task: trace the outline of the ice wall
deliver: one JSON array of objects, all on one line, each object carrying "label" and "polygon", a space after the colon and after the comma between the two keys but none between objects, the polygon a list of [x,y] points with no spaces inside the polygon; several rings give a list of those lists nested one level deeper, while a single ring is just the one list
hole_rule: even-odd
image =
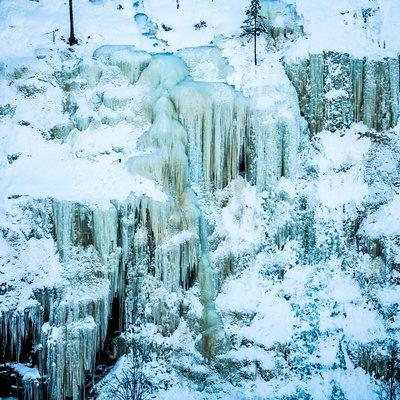
[{"label": "ice wall", "polygon": [[174,87],[170,94],[176,107],[180,119],[187,132],[188,138],[191,180],[197,183],[202,184],[209,190],[221,188],[240,173],[240,165],[245,137],[250,135],[251,126],[249,105],[245,98],[226,84],[217,83],[184,82]]},{"label": "ice wall", "polygon": [[[206,358],[214,356],[223,336],[222,324],[213,305],[216,292],[212,288],[215,284],[208,256],[208,248],[205,244],[206,236],[205,228],[201,229],[201,215],[191,183],[212,189],[210,176],[213,170],[226,175],[224,168],[224,157],[217,152],[222,152],[225,146],[231,149],[226,143],[228,133],[235,138],[233,127],[234,91],[226,85],[209,85],[186,81],[187,77],[187,68],[180,59],[173,55],[154,56],[154,58],[139,80],[149,91],[149,105],[152,115],[152,127],[139,140],[139,147],[147,154],[130,158],[126,164],[131,173],[139,173],[159,182],[170,197],[165,205],[150,204],[150,210],[144,205],[143,217],[136,218],[134,226],[127,229],[125,235],[127,243],[137,243],[137,248],[123,256],[137,259],[128,266],[128,275],[133,283],[137,280],[133,271],[139,265],[148,271],[152,269],[152,261],[155,275],[171,291],[176,291],[181,287],[186,289],[191,286],[198,275],[204,310],[202,341],[201,349]],[[129,292],[134,296],[127,299],[127,304],[132,305],[137,297],[137,292],[130,287]],[[163,310],[156,309],[155,322],[164,321]],[[219,97],[214,93],[217,88],[222,95],[222,100],[218,103]],[[215,153],[222,157],[222,161],[217,166]],[[137,313],[132,313],[128,309],[127,314],[137,318]],[[173,330],[175,322],[170,320],[168,324]],[[183,110],[186,101],[193,105]],[[226,141],[220,144],[220,135]],[[218,177],[218,184],[222,185],[222,180]],[[136,241],[131,234],[139,236]]]},{"label": "ice wall", "polygon": [[[93,55],[94,60],[100,61],[105,65],[118,67],[122,75],[126,77],[130,83],[135,83],[138,79],[141,73],[148,65],[151,57],[147,52],[139,51],[133,46],[123,45],[125,46],[114,46],[104,45],[96,50]],[[89,64],[84,63],[79,66],[80,67],[79,71],[80,75],[87,76],[89,70],[90,72],[90,77],[99,75],[98,68],[92,68],[97,65],[92,61],[89,61]],[[92,66],[91,70],[88,65]],[[92,78],[90,81],[95,82]]]},{"label": "ice wall", "polygon": [[[75,146],[88,130],[113,126],[125,119],[135,131],[142,129],[142,134],[123,149],[114,150],[125,162],[125,168],[133,175],[150,180],[159,186],[165,195],[162,200],[139,192],[133,186],[131,195],[124,200],[113,200],[100,206],[86,202],[53,199],[47,212],[49,229],[53,234],[62,268],[62,281],[60,285],[47,287],[35,293],[32,303],[23,311],[12,309],[1,314],[0,329],[4,361],[25,361],[26,354],[34,344],[35,365],[42,380],[46,382],[39,398],[47,393],[51,399],[84,399],[87,379],[93,375],[98,357],[103,350],[109,334],[110,318],[115,319],[119,330],[125,327],[150,322],[154,323],[163,335],[170,335],[178,326],[181,301],[184,292],[194,285],[198,285],[203,310],[200,323],[201,331],[198,348],[208,361],[228,347],[223,325],[214,303],[217,293],[217,277],[209,253],[208,237],[212,230],[204,215],[209,213],[205,205],[217,189],[222,189],[240,174],[257,186],[260,192],[268,188],[283,176],[290,177],[295,169],[299,136],[298,126],[288,117],[281,114],[275,115],[267,124],[260,111],[256,111],[247,97],[224,82],[195,82],[190,75],[188,67],[179,56],[171,54],[150,55],[131,46],[103,46],[94,53],[93,60],[81,60],[72,67],[57,73],[57,82],[65,91],[64,109],[71,121],[60,139],[78,153]],[[230,70],[219,52],[208,47],[182,52],[192,68],[204,52],[222,75]],[[29,385],[26,396],[38,396],[38,390]],[[94,160],[102,154],[91,148],[89,153]],[[114,301],[119,305],[118,315],[112,315]],[[126,148],[134,148],[129,157]]]},{"label": "ice wall", "polygon": [[357,59],[346,53],[327,52],[320,54],[310,54],[308,58],[297,61],[287,60],[285,65],[287,73],[298,93],[299,103],[302,113],[308,122],[311,133],[314,134],[326,129],[331,131],[347,127],[353,122],[363,121],[368,127],[378,130],[386,130],[396,125],[398,120],[399,106],[399,63],[398,59],[387,58],[379,60],[369,58]]},{"label": "ice wall", "polygon": [[228,348],[227,339],[223,327],[222,320],[216,309],[215,302],[218,292],[218,285],[216,273],[211,262],[209,252],[207,223],[202,215],[199,220],[199,227],[200,241],[202,253],[199,263],[199,268],[198,277],[200,288],[200,300],[203,306],[202,321],[202,325],[203,331],[200,346],[201,353],[207,360],[211,360],[216,356]]},{"label": "ice wall", "polygon": [[[291,179],[296,177],[298,170],[298,156],[300,139],[304,129],[303,128],[301,118],[294,113],[284,111],[284,115],[279,114],[283,107],[279,109],[266,110],[260,109],[254,110],[252,118],[253,122],[252,133],[246,140],[244,147],[245,158],[251,161],[248,176],[251,183],[255,184],[259,192],[266,190],[270,190],[274,187],[281,177]],[[292,102],[288,96],[288,100],[284,107]]]},{"label": "ice wall", "polygon": [[276,46],[280,44],[279,42],[283,42],[289,39],[293,39],[304,34],[302,17],[298,13],[295,4],[290,4],[290,2],[279,0],[272,1],[268,0],[263,0],[260,2],[261,6],[261,13],[268,22],[269,30],[269,34],[273,39]]}]

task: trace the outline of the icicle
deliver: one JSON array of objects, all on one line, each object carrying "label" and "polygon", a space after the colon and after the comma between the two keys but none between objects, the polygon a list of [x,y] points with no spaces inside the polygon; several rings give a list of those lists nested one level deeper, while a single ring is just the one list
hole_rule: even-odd
[{"label": "icicle", "polygon": [[109,108],[114,111],[119,111],[126,107],[133,99],[133,93],[129,91],[125,91],[119,88],[110,88],[105,91],[103,95],[103,103],[105,107]]},{"label": "icicle", "polygon": [[42,380],[38,371],[37,368],[28,367],[23,364],[13,364],[12,366],[15,371],[21,378],[24,392],[24,400],[42,400],[45,398],[43,388]]},{"label": "icicle", "polygon": [[353,108],[354,112],[353,113],[353,122],[359,122],[362,120],[363,86],[363,74],[364,64],[363,60],[359,59],[351,59],[352,74],[352,78]]},{"label": "icicle", "polygon": [[[169,55],[159,55],[153,57],[149,65],[140,78],[140,83],[155,91],[149,94],[153,124],[149,131],[142,135],[138,146],[148,154],[131,158],[126,165],[132,173],[139,174],[158,181],[171,197],[166,203],[162,204],[146,198],[135,199],[136,204],[124,207],[126,214],[124,218],[122,251],[125,262],[134,261],[129,263],[127,274],[132,275],[130,268],[134,267],[136,261],[141,265],[145,259],[148,264],[147,270],[152,272],[171,291],[175,291],[182,287],[187,287],[197,265],[198,247],[197,226],[197,213],[193,211],[193,207],[188,195],[189,182],[188,178],[187,135],[185,130],[178,120],[173,104],[169,98],[161,94],[165,88],[169,88],[187,77],[187,68],[179,58]],[[173,238],[185,230],[189,231],[189,236],[179,243],[174,243]],[[139,248],[132,252],[131,243],[137,243]],[[137,260],[133,260],[136,254],[143,255]],[[147,233],[147,241],[143,237],[143,232]]]},{"label": "icicle", "polygon": [[[117,210],[113,205],[110,208],[106,210],[98,208],[93,209],[93,239],[94,245],[107,268],[109,281],[111,285],[110,292],[110,296],[114,296],[123,290],[123,285],[121,281],[123,277],[120,270],[120,248],[117,247],[118,221],[118,214]],[[112,300],[110,297],[110,304]]]},{"label": "icicle", "polygon": [[364,64],[363,113],[363,120],[367,126],[371,127],[377,130],[386,130],[394,126],[397,122],[398,117],[399,97],[398,83],[399,81],[399,64],[398,60],[390,59],[386,59],[383,61],[376,61],[367,59]]},{"label": "icicle", "polygon": [[[166,204],[156,202],[146,198],[138,198],[132,203],[125,204],[122,208],[122,255],[123,263],[135,269],[136,261],[135,257],[139,257],[138,262],[140,266],[145,258],[148,262],[147,270],[152,271],[155,277],[162,281],[169,290],[174,291],[181,287],[188,287],[197,264],[198,256],[198,247],[197,224],[198,212],[191,202],[190,193],[182,194],[181,208],[172,200]],[[144,255],[146,247],[155,259],[151,260],[150,254]],[[143,232],[147,232],[147,240],[143,238]],[[179,236],[183,231],[188,234]],[[135,252],[135,246],[139,247]],[[129,267],[127,273],[130,274]]]},{"label": "icicle", "polygon": [[25,342],[33,342],[39,339],[41,326],[43,323],[43,314],[40,304],[36,301],[32,299],[32,304],[23,310],[15,310],[3,311],[0,315],[0,327],[1,349],[0,360],[15,361],[19,362],[22,355],[22,348]]},{"label": "icicle", "polygon": [[[304,130],[304,122],[301,116],[297,105],[296,92],[288,82],[282,94],[282,99],[265,108],[258,106],[253,111],[251,122],[251,133],[246,140],[245,145],[249,150],[250,154],[246,156],[250,161],[250,182],[256,186],[258,192],[269,190],[279,181],[281,177],[293,178],[297,175],[298,167],[298,156],[300,139],[301,135]],[[268,95],[268,86],[266,87],[261,87],[259,95],[261,98],[260,104],[264,105],[263,98]]]},{"label": "icicle", "polygon": [[51,384],[49,390],[51,398],[57,399],[70,398],[74,400],[79,400],[84,398],[85,384],[85,371],[94,371],[97,350],[99,345],[97,332],[98,328],[92,317],[88,317],[60,327],[52,328],[48,326],[44,326],[43,335],[43,347],[47,349],[47,360],[46,369],[48,376],[48,380]]},{"label": "icicle", "polygon": [[203,306],[203,329],[201,343],[201,351],[204,357],[209,360],[222,352],[227,344],[224,330],[222,320],[215,308],[215,299],[217,295],[217,280],[209,259],[208,239],[206,222],[202,216],[199,217],[199,233],[202,253],[199,265],[199,271],[200,299]]},{"label": "icicle", "polygon": [[309,105],[310,109],[310,114],[312,117],[311,124],[311,128],[310,128],[312,132],[320,132],[323,128],[323,98],[324,76],[324,72],[323,55],[319,54],[310,54],[309,65],[310,76],[309,97],[310,101]]},{"label": "icicle", "polygon": [[55,231],[57,244],[61,257],[65,259],[67,253],[71,246],[78,245],[88,246],[88,245],[93,243],[91,228],[92,220],[91,210],[86,205],[64,201],[53,200],[53,208]]},{"label": "icicle", "polygon": [[190,169],[191,180],[200,184],[204,183],[207,189],[222,188],[239,173],[241,150],[246,132],[249,112],[249,108],[246,99],[228,85],[220,83],[212,83],[184,82],[171,89],[171,97],[177,109],[179,119],[188,133]]},{"label": "icicle", "polygon": [[187,175],[188,167],[188,162],[186,154],[186,132],[176,119],[174,110],[171,101],[165,97],[161,97],[154,105],[153,114],[154,121],[151,129],[142,136],[139,141],[139,146],[146,151],[151,150],[152,152],[148,154],[131,158],[127,164],[129,170],[133,173],[137,173],[155,180],[162,184],[165,191],[171,194],[179,197],[188,185],[188,179]]}]

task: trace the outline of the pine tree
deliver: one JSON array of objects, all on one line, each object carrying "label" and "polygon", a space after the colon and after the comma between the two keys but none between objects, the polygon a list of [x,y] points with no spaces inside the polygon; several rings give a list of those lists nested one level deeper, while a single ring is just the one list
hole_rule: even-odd
[{"label": "pine tree", "polygon": [[74,29],[73,10],[73,1],[71,0],[69,0],[69,9],[70,27],[70,36],[68,40],[69,45],[79,44],[74,34]]},{"label": "pine tree", "polygon": [[254,43],[254,62],[257,66],[257,37],[262,33],[270,33],[270,27],[265,17],[260,14],[261,9],[260,0],[251,0],[250,6],[246,11],[246,15],[247,17],[242,26],[243,31],[240,37],[245,37],[252,38]]}]

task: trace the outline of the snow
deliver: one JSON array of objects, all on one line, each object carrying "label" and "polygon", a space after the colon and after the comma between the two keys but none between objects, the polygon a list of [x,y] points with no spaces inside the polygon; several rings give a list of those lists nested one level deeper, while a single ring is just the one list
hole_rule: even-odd
[{"label": "snow", "polygon": [[363,224],[361,228],[361,232],[365,233],[369,237],[374,238],[378,238],[384,236],[392,237],[400,234],[400,194],[398,194],[388,203],[383,205],[376,211],[370,214]]},{"label": "snow", "polygon": [[13,367],[17,373],[21,376],[23,380],[29,380],[41,378],[36,368],[30,368],[23,364],[14,364]]},{"label": "snow", "polygon": [[[310,53],[316,53],[324,51],[333,50],[349,53],[357,57],[369,56],[376,57],[395,56],[400,47],[396,38],[400,33],[396,20],[400,12],[396,4],[396,0],[375,0],[371,2],[364,0],[342,0],[333,2],[329,0],[289,0],[288,4],[294,5],[305,27],[306,38],[298,40],[289,51],[292,57],[303,57]],[[246,1],[227,2],[223,0],[204,1],[198,0],[180,0],[179,10],[176,9],[176,0],[152,0],[145,3],[145,11],[160,27],[162,23],[168,26],[172,26],[173,30],[166,32],[159,28],[159,37],[167,41],[172,51],[181,48],[210,44],[217,35],[223,35],[227,37],[238,34],[245,16],[243,11],[247,5]],[[364,24],[362,9],[373,9],[372,17]],[[288,24],[283,12],[278,12],[275,26],[282,25],[283,21]],[[194,30],[194,25],[203,20],[207,23],[207,27],[199,30]],[[270,1],[263,1],[268,6]],[[284,8],[285,3],[281,2]]]},{"label": "snow", "polygon": [[[114,126],[92,124],[84,133],[74,129],[65,142],[47,140],[36,131],[44,133],[58,126],[69,125],[68,118],[61,111],[63,99],[61,90],[49,84],[44,95],[27,99],[12,91],[3,83],[7,90],[0,95],[7,100],[13,95],[16,112],[13,119],[5,118],[2,125],[0,140],[2,145],[4,171],[0,185],[2,201],[6,198],[15,195],[29,195],[36,198],[48,197],[102,204],[106,204],[113,199],[123,200],[132,192],[148,195],[164,202],[166,197],[154,183],[143,177],[132,176],[124,167],[126,156],[120,153],[120,148],[126,153],[134,153],[137,139],[148,126],[141,115],[137,115],[136,124],[125,122],[118,123]],[[108,86],[103,96],[105,105],[117,103],[126,106],[127,101],[134,101],[138,105],[142,96],[140,92]],[[89,95],[89,99],[79,101],[78,114],[84,117],[88,114],[96,117],[97,112],[87,105],[91,100]],[[8,166],[5,158],[7,154],[18,154],[18,159],[12,164]],[[28,126],[17,125],[14,121],[27,121]],[[23,65],[27,64],[31,72],[31,66],[24,61]],[[44,67],[46,71],[50,67],[45,64]],[[33,67],[40,62],[33,63]],[[31,110],[38,110],[37,114]],[[116,101],[112,96],[117,96]],[[44,117],[50,114],[50,118]]]},{"label": "snow", "polygon": [[[22,157],[5,176],[5,196],[17,193],[30,194],[35,197],[52,196],[98,202],[108,195],[101,189],[108,188],[115,198],[122,199],[129,194],[128,187],[142,187],[138,192],[150,195],[158,190],[151,183],[129,176],[118,163],[119,156],[103,157],[102,161],[95,164],[87,163],[64,154],[53,146],[31,137],[31,145],[38,149],[37,154],[29,154],[30,161]],[[168,41],[168,51],[191,46],[208,45],[216,35],[230,36],[237,33],[243,18],[244,0],[227,5],[223,0],[210,2],[181,0],[179,10],[176,10],[176,1],[166,0],[160,3],[145,2],[144,9],[159,26],[159,37]],[[4,43],[11,42],[14,46],[2,46],[1,59],[17,55],[21,57],[34,57],[36,49],[64,47],[59,37],[67,37],[67,4],[64,9],[50,1],[32,2],[22,5],[18,0],[1,4]],[[88,55],[102,44],[130,44],[147,48],[149,40],[140,36],[132,17],[133,7],[131,2],[121,2],[123,9],[117,10],[117,4],[111,0],[93,4],[89,2],[75,1],[76,35],[85,39],[75,50]],[[342,19],[366,6],[365,2],[359,1],[351,5],[344,0],[334,5],[329,2],[323,7],[318,7],[310,0],[295,3],[300,14],[304,15],[310,46],[317,46],[314,42],[320,40],[326,51],[328,42],[334,44],[352,43],[356,48],[357,40],[338,39],[338,24],[345,24]],[[54,119],[62,115],[58,110],[61,102],[60,94],[51,86],[46,89],[46,96],[37,96],[31,100],[14,98],[17,103],[15,120],[28,120],[32,126],[45,130],[59,124],[66,123],[65,119]],[[354,170],[354,176],[346,178],[339,176],[321,181],[319,191],[326,201],[337,201],[331,193],[342,187],[343,179],[349,179],[351,186],[360,184],[360,191],[352,191],[359,202],[365,191],[358,180],[358,173]],[[216,80],[225,79],[226,73],[212,72],[216,61],[211,61],[207,64],[198,65],[193,51],[185,50],[180,53],[187,62],[195,78]],[[280,74],[285,74],[267,61],[261,68],[271,68],[267,75],[258,73],[254,80],[258,84],[261,77],[269,83],[268,96],[262,96],[262,107],[266,108],[265,101],[275,105],[278,99],[271,94],[271,80],[281,82]],[[240,83],[244,74],[241,69],[233,57],[234,48],[225,47],[225,52],[236,71],[227,78],[246,93],[246,85]],[[393,29],[389,31],[386,16],[393,18],[395,7],[393,1],[380,4],[382,12],[382,31],[393,35]],[[43,70],[45,62],[34,58],[20,58],[18,62],[29,65],[29,71]],[[41,113],[32,113],[26,109],[30,101],[36,104],[43,99],[48,118],[43,119]],[[29,128],[18,127],[18,132],[12,127],[8,137],[23,137],[25,142]],[[112,132],[109,137],[113,137],[112,146],[120,147],[125,138],[119,131],[117,136]],[[24,147],[5,144],[3,148],[12,147],[7,153],[25,153]],[[193,28],[194,23],[208,18],[207,27],[198,31]],[[20,176],[22,170],[32,172],[20,185],[15,177]],[[31,36],[24,35],[25,26],[21,23],[29,16]],[[94,133],[85,136],[86,148],[94,144]],[[94,169],[105,170],[101,178],[93,181]],[[56,43],[52,43],[51,35],[42,34],[60,28],[56,35]],[[166,32],[160,29],[161,22],[174,27],[171,31]],[[118,20],[118,34],[106,27],[113,25]],[[50,176],[42,188],[39,180],[45,174]],[[348,188],[340,192],[347,199],[351,199]],[[96,151],[102,151],[99,139],[102,135],[96,138]],[[330,23],[324,23],[322,31],[320,21],[325,20],[327,15],[331,17]],[[108,96],[117,90],[111,88],[105,93],[106,105]],[[2,96],[9,99],[15,95],[6,91]],[[79,113],[85,115],[85,106],[81,105]],[[107,22],[100,19],[105,12],[108,16]],[[9,69],[16,61],[9,60],[7,64]],[[128,182],[124,187],[117,185],[120,181]],[[121,56],[130,54],[125,50],[120,50]],[[353,37],[356,24],[350,26]],[[205,74],[204,69],[207,65],[211,66]],[[361,41],[365,35],[355,36]],[[361,48],[363,55],[367,54],[365,48]],[[219,70],[227,68],[222,63]],[[76,171],[71,166],[79,164]],[[118,89],[118,97],[124,92]],[[319,18],[323,11],[325,18]],[[161,198],[161,194],[157,192],[156,197]],[[248,94],[255,95],[247,88]],[[374,26],[367,29],[379,29]],[[371,45],[371,40],[364,39]],[[44,149],[39,154],[39,147]]]},{"label": "snow", "polygon": [[216,46],[201,46],[197,47],[180,49],[178,52],[179,56],[184,60],[189,69],[190,76],[197,81],[220,82],[226,81],[228,74],[233,72],[231,67],[226,59],[222,57],[221,50]]},{"label": "snow", "polygon": [[44,238],[42,239],[31,238],[26,244],[25,248],[21,250],[13,257],[14,250],[10,248],[5,240],[1,239],[2,252],[0,258],[1,265],[0,281],[4,287],[3,291],[7,286],[13,290],[8,290],[2,296],[2,300],[0,304],[0,311],[7,311],[10,309],[16,309],[23,312],[29,305],[37,303],[33,296],[33,290],[55,286],[61,283],[61,265],[56,253],[56,249],[53,240]]},{"label": "snow", "polygon": [[290,304],[285,300],[278,297],[272,292],[270,293],[265,293],[262,300],[256,309],[258,313],[249,326],[244,327],[239,333],[256,344],[262,345],[266,348],[271,348],[275,342],[284,343],[290,341],[293,333],[293,325],[295,321],[291,309]]},{"label": "snow", "polygon": [[[179,0],[179,11],[176,7],[176,0],[150,0],[145,3],[145,11],[159,26],[163,23],[174,27],[171,31],[165,32],[159,27],[159,38],[167,40],[171,50],[202,45],[207,45],[212,42],[215,36],[219,34],[229,36],[238,33],[241,24],[244,18],[244,10],[246,2],[244,0],[240,0],[233,2],[229,2],[222,0],[205,1],[199,0]],[[208,26],[200,30],[196,30],[194,25],[204,20]]]},{"label": "snow", "polygon": [[400,300],[400,297],[398,292],[396,288],[386,286],[377,292],[377,295],[382,305],[387,307],[388,306],[399,304]]},{"label": "snow", "polygon": [[[347,53],[360,58],[367,56],[375,58],[385,57],[396,57],[398,50],[398,43],[394,39],[400,32],[397,24],[392,23],[400,13],[395,0],[355,0],[351,1],[345,0],[339,0],[334,2],[327,0],[292,0],[291,3],[295,4],[299,14],[303,16],[306,38],[299,40],[290,50],[290,57],[295,58],[303,57],[308,53],[318,53],[331,50]],[[364,23],[363,10],[371,9],[371,17]]]},{"label": "snow", "polygon": [[[61,41],[61,36],[66,40],[69,36],[68,11],[68,2],[57,3],[52,0],[43,0],[39,2],[34,1],[27,3],[23,0],[3,1],[0,7],[1,21],[0,38],[3,44],[0,54],[1,59],[15,55],[32,57],[36,48],[68,48],[65,42]],[[125,6],[123,10],[117,10],[117,1],[105,1],[99,4],[94,4],[88,1],[74,1],[74,12],[76,28],[76,35],[81,42],[82,47],[77,47],[76,51],[83,54],[90,54],[102,43],[111,44],[125,44],[138,38],[137,26],[132,22],[132,1],[125,0],[120,2]],[[56,30],[56,44],[52,43],[52,30]],[[29,35],[26,34],[27,30],[26,21],[29,21]],[[114,29],[118,25],[118,32]]]},{"label": "snow", "polygon": [[368,310],[365,306],[348,304],[344,307],[343,314],[331,319],[328,313],[321,316],[321,323],[320,327],[322,331],[328,329],[333,330],[337,329],[343,332],[349,340],[361,343],[367,343],[375,339],[381,338],[385,332],[383,323],[375,314],[374,310]]},{"label": "snow", "polygon": [[257,195],[256,188],[241,178],[237,178],[221,191],[216,194],[220,202],[226,203],[217,219],[217,228],[214,233],[223,239],[213,255],[214,259],[229,254],[237,255],[260,244],[264,236],[265,223],[263,220],[263,200]]},{"label": "snow", "polygon": [[[27,195],[38,198],[53,197],[66,200],[101,204],[105,205],[112,199],[124,200],[134,189],[139,193],[147,194],[164,202],[165,196],[155,183],[143,177],[133,176],[123,167],[118,154],[112,155],[106,155],[95,161],[91,161],[84,158],[79,158],[74,154],[65,150],[58,144],[33,137],[30,143],[28,137],[24,147],[29,149],[16,162],[5,169],[1,184],[2,199],[17,194]],[[100,147],[100,142],[95,145]]]},{"label": "snow", "polygon": [[362,162],[370,147],[370,143],[369,139],[360,137],[360,133],[365,132],[365,127],[361,124],[354,124],[351,128],[343,132],[321,132],[318,139],[321,147],[321,153],[320,160],[318,164],[320,169],[320,177],[317,182],[317,194],[322,203],[329,208],[339,207],[344,204],[352,202],[356,204],[360,204],[368,192],[368,187],[363,177],[364,169]]},{"label": "snow", "polygon": [[[88,2],[80,0],[74,2],[75,12],[76,35],[81,41],[82,47],[75,48],[78,53],[89,54],[102,44],[133,44],[147,50],[153,47],[150,38],[139,35],[139,29],[133,18],[135,12],[145,12],[158,27],[157,37],[168,42],[168,46],[160,44],[156,46],[173,51],[186,47],[209,45],[217,35],[229,36],[238,34],[244,18],[244,10],[247,5],[245,0],[230,2],[223,0],[180,0],[178,10],[176,6],[176,0],[145,0],[143,9],[135,9],[132,2],[127,0],[115,1]],[[293,46],[293,53],[302,56],[309,52],[332,50],[347,52],[360,56],[370,55],[387,56],[395,54],[399,46],[397,38],[400,33],[396,23],[400,13],[395,0],[375,0],[371,2],[364,0],[342,0],[334,2],[326,0],[291,0],[287,2],[294,5],[304,24],[307,38],[299,41]],[[68,6],[65,1],[61,6],[50,0],[26,3],[22,0],[2,2],[0,11],[2,16],[1,41],[10,45],[2,46],[0,59],[11,55],[32,56],[36,48],[67,47],[59,38],[68,38]],[[363,23],[362,8],[377,10],[367,22]],[[204,20],[208,26],[198,30],[193,26]],[[30,35],[25,34],[26,20],[29,20]],[[53,46],[51,32],[56,29],[56,42]],[[171,31],[163,31],[161,24],[173,27]],[[282,25],[281,20],[279,14],[275,25]],[[118,9],[118,4],[122,5],[123,9]]]},{"label": "snow", "polygon": [[309,388],[313,398],[320,400],[324,400],[331,394],[332,384],[336,382],[342,389],[347,399],[352,400],[368,399],[375,400],[379,398],[377,393],[377,387],[369,376],[360,368],[349,367],[345,372],[340,371],[334,372],[322,372],[320,377],[316,376],[312,378],[306,383]]},{"label": "snow", "polygon": [[[263,11],[274,17],[273,27],[297,29],[306,33],[278,42],[274,52],[269,41],[259,37],[259,66],[253,64],[252,43],[239,38],[247,0],[178,0],[149,0],[134,2],[128,0],[74,1],[76,32],[80,44],[70,50],[64,41],[68,36],[68,2],[10,0],[0,2],[0,105],[4,115],[0,115],[0,311],[30,311],[39,305],[32,291],[45,288],[63,288],[63,297],[56,311],[57,324],[45,323],[42,327],[43,342],[56,366],[49,371],[55,383],[53,398],[63,391],[58,371],[72,378],[67,390],[72,391],[96,357],[97,344],[104,341],[111,298],[119,291],[119,265],[131,272],[143,298],[131,296],[129,306],[143,310],[143,324],[135,327],[160,349],[161,357],[150,366],[152,379],[158,380],[157,374],[166,376],[172,387],[156,394],[159,399],[231,399],[281,398],[307,392],[315,399],[327,399],[337,383],[348,400],[375,399],[378,381],[351,362],[346,347],[373,346],[374,341],[385,341],[400,326],[396,306],[399,302],[395,271],[390,271],[399,258],[400,196],[398,192],[398,125],[393,132],[376,132],[359,122],[339,131],[322,131],[309,140],[307,125],[300,112],[298,96],[283,67],[282,58],[287,62],[329,51],[346,52],[357,58],[398,57],[400,8],[395,0],[264,0]],[[89,207],[93,222],[93,245],[66,253],[73,240],[72,215],[79,214],[82,232],[74,232],[85,237],[84,212],[79,213],[79,203]],[[46,229],[39,230],[40,217],[21,214],[37,200],[67,214],[46,210],[42,213],[56,218],[56,241]],[[207,329],[219,330],[208,338],[223,342],[215,359],[207,362],[202,358],[202,339]],[[249,145],[246,128],[257,137],[250,172],[239,171],[241,147]],[[361,236],[381,240],[383,254],[374,259],[357,248]],[[349,95],[344,89],[335,87],[325,93],[324,100],[335,104]],[[57,357],[66,343],[81,356]],[[18,364],[21,375],[36,377],[38,372]],[[147,258],[152,245],[156,250],[151,275]],[[113,253],[119,227],[122,232],[122,248]],[[108,378],[124,367],[123,357]],[[343,352],[346,368],[340,366],[339,352]],[[114,204],[124,204],[118,217]],[[70,361],[76,375],[67,371]],[[384,317],[390,308],[392,321]],[[206,26],[195,29],[202,20]]]},{"label": "snow", "polygon": [[241,276],[226,282],[217,299],[216,303],[219,308],[225,312],[239,312],[250,313],[255,312],[259,304],[264,293],[257,278],[259,272],[253,268],[244,272]]}]

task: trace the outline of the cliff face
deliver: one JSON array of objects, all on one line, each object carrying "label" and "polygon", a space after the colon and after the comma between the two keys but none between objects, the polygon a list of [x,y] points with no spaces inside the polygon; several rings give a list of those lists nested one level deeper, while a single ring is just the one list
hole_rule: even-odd
[{"label": "cliff face", "polygon": [[332,131],[349,127],[351,123],[363,121],[368,127],[378,131],[387,130],[396,126],[398,118],[398,108],[399,64],[398,59],[392,58],[380,60],[358,59],[346,54],[331,52],[320,54],[312,54],[306,59],[298,63],[289,63],[286,68],[289,78],[293,83],[298,94],[301,111],[309,124],[311,133],[314,134],[324,130]]},{"label": "cliff face", "polygon": [[[101,45],[90,56],[57,49],[37,49],[33,57],[6,57],[0,63],[2,142],[3,146],[0,221],[0,373],[0,396],[17,395],[31,400],[56,399],[113,398],[112,384],[128,367],[126,351],[131,342],[146,342],[152,353],[144,369],[159,399],[269,398],[274,399],[374,399],[383,396],[391,379],[398,379],[394,355],[399,336],[398,293],[400,256],[399,223],[400,146],[398,128],[400,78],[398,57],[355,56],[343,51],[313,51],[294,58],[290,49],[304,39],[303,21],[293,4],[276,1],[263,4],[263,13],[273,22],[272,37],[260,40],[260,66],[252,66],[252,47],[235,38],[216,37],[214,45],[183,48],[174,53],[145,51],[131,45]],[[135,4],[142,33],[154,48],[164,43],[146,14],[146,3]]]},{"label": "cliff face", "polygon": [[[115,318],[120,330],[150,320],[165,334],[172,333],[179,324],[179,304],[184,292],[195,284],[199,285],[199,299],[205,309],[199,321],[203,332],[199,351],[207,359],[214,357],[216,352],[227,351],[222,322],[213,304],[218,292],[217,277],[210,260],[208,237],[211,232],[202,208],[210,209],[208,198],[241,174],[257,185],[261,192],[285,175],[295,175],[300,123],[288,126],[286,120],[276,117],[270,130],[272,139],[263,131],[259,113],[253,112],[249,99],[225,83],[195,82],[184,62],[175,55],[150,55],[128,46],[104,46],[94,52],[95,61],[82,59],[69,71],[56,72],[58,85],[63,89],[70,112],[70,121],[62,140],[78,147],[87,129],[95,131],[97,126],[118,124],[117,120],[124,119],[134,126],[138,119],[131,107],[134,98],[141,118],[147,118],[150,128],[137,139],[137,154],[126,158],[126,168],[132,175],[140,175],[159,184],[164,194],[161,200],[134,193],[125,201],[111,201],[107,207],[99,208],[83,203],[53,199],[37,200],[32,212],[33,222],[38,219],[36,206],[40,208],[45,225],[40,227],[45,237],[54,240],[60,259],[61,281],[58,287],[46,287],[33,293],[32,304],[21,313],[13,308],[2,313],[3,360],[19,362],[23,354],[22,343],[42,343],[36,354],[40,377],[48,377],[51,398],[81,398],[85,385],[85,373],[94,373],[97,358],[104,349],[109,318]],[[152,294],[140,286],[151,275],[154,290],[161,287],[167,297],[174,293],[176,298],[170,309],[151,298]],[[88,109],[93,113],[84,124],[80,109]],[[96,90],[96,103],[91,99],[85,104],[87,92]],[[111,315],[113,300],[121,306],[117,316]],[[111,75],[114,79],[120,79],[123,84],[109,88]],[[15,70],[7,70],[6,79],[16,74]],[[106,113],[112,113],[112,119],[105,117]],[[291,147],[283,146],[284,141],[290,143]],[[12,287],[5,291],[12,296]],[[143,315],[145,307],[150,316]],[[257,154],[269,150],[270,154]]]}]

